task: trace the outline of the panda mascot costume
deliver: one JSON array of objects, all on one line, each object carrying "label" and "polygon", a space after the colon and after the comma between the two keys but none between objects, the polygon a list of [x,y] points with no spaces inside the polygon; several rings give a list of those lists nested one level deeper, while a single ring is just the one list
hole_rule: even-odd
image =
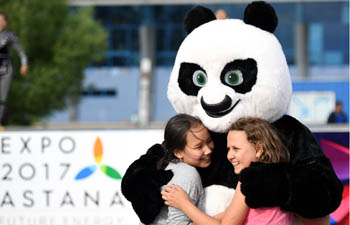
[{"label": "panda mascot costume", "polygon": [[[337,177],[329,160],[308,128],[294,118],[285,114],[291,99],[292,87],[288,67],[281,45],[273,34],[278,22],[274,9],[266,2],[253,2],[245,9],[244,20],[234,19],[216,20],[214,13],[209,9],[199,6],[194,8],[186,14],[184,24],[188,34],[179,48],[168,86],[168,97],[177,113],[185,113],[199,118],[209,130],[215,145],[212,155],[212,164],[207,168],[199,170],[206,193],[206,212],[210,215],[222,212],[230,202],[238,180],[242,183],[241,188],[248,206],[252,208],[278,206],[284,210],[291,211],[307,218],[314,218],[328,215],[338,207],[341,201],[343,186]],[[238,176],[234,174],[234,169],[227,159],[227,132],[231,123],[242,117],[248,116],[266,119],[278,132],[280,137],[290,152],[291,161],[287,164],[275,164],[253,163]],[[157,170],[156,163],[162,156],[164,152],[160,144],[155,144],[143,155],[129,166],[122,180],[122,193],[132,204],[134,210],[142,222],[146,224],[151,223],[164,205],[160,192],[161,186],[167,183],[173,175],[171,171]]]}]

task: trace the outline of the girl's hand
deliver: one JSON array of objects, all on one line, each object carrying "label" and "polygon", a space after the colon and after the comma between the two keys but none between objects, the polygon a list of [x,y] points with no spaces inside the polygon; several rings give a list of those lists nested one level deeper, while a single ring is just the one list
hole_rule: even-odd
[{"label": "girl's hand", "polygon": [[162,197],[165,201],[165,205],[169,206],[182,210],[188,204],[192,204],[187,194],[180,186],[173,184],[173,185],[165,187],[165,189],[161,192],[162,196]]}]

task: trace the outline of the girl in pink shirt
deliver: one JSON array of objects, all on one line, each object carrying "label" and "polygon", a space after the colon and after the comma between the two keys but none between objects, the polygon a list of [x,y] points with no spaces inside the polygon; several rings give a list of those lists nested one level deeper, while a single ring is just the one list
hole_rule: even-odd
[{"label": "girl in pink shirt", "polygon": [[[232,124],[227,137],[227,148],[228,150],[227,157],[234,167],[235,174],[239,174],[244,168],[246,168],[253,162],[273,163],[282,162],[288,162],[290,157],[288,151],[279,138],[277,134],[267,121],[257,118],[242,118]],[[257,209],[248,208],[245,202],[245,197],[241,192],[241,184],[240,181],[237,185],[235,193],[231,203],[225,212],[214,217],[210,217],[193,205],[184,191],[177,185],[168,186],[162,192],[162,196],[165,201],[165,204],[182,210],[193,222],[193,224],[202,225],[277,225],[289,225],[293,224],[293,214],[289,212],[283,211],[278,207],[257,208]]]}]

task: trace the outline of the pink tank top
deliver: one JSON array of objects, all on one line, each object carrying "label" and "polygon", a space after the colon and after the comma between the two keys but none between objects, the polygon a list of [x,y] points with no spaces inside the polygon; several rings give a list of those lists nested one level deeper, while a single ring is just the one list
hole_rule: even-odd
[{"label": "pink tank top", "polygon": [[289,212],[283,211],[278,207],[267,207],[265,208],[249,209],[247,216],[244,222],[243,221],[243,225],[292,225],[293,223],[293,214]]}]

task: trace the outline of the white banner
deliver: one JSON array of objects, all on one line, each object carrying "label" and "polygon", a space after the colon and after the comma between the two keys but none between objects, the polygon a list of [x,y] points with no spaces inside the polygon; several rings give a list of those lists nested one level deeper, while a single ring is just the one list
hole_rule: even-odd
[{"label": "white banner", "polygon": [[115,225],[138,224],[139,220],[132,208],[130,202],[125,199],[121,192],[121,179],[129,165],[143,154],[154,144],[163,142],[163,130],[123,130],[121,131],[48,131],[0,132],[0,225]]},{"label": "white banner", "polygon": [[334,92],[324,91],[315,91],[303,92],[299,91],[294,93],[292,97],[291,102],[289,107],[288,114],[296,118],[304,123],[313,124],[326,124],[329,114],[334,110],[336,98]]}]

